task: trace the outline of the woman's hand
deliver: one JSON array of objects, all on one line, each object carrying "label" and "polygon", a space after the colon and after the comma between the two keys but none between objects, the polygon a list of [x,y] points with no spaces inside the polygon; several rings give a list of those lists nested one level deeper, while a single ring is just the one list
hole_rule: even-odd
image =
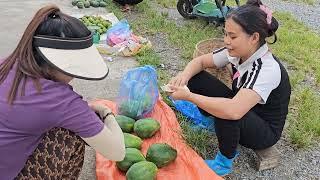
[{"label": "woman's hand", "polygon": [[187,86],[175,86],[169,85],[170,89],[174,90],[173,91],[170,96],[174,99],[177,100],[188,100],[192,93],[192,91],[191,93]]},{"label": "woman's hand", "polygon": [[89,105],[104,122],[104,126],[102,130],[96,135],[95,136],[86,138],[82,137],[87,143],[106,158],[115,161],[121,161],[124,159],[125,155],[125,148],[124,135],[111,110],[111,109],[103,105],[96,103],[89,103]]},{"label": "woman's hand", "polygon": [[170,85],[175,86],[183,86],[187,85],[187,84],[189,80],[189,78],[182,72],[180,72],[177,76],[173,77],[169,82]]},{"label": "woman's hand", "polygon": [[96,113],[103,122],[106,122],[104,121],[108,118],[107,117],[111,116],[114,117],[113,113],[112,113],[111,109],[110,109],[107,107],[100,104],[97,104],[89,103],[89,107]]}]

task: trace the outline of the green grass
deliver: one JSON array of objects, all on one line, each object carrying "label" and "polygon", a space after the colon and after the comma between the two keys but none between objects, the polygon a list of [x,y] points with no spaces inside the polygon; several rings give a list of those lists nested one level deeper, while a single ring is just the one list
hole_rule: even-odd
[{"label": "green grass", "polygon": [[281,24],[279,30],[277,31],[278,39],[277,43],[271,46],[274,54],[282,60],[286,62],[292,70],[291,69],[290,77],[292,88],[292,93],[290,105],[290,111],[288,116],[289,126],[287,130],[289,136],[293,144],[297,145],[299,147],[308,147],[316,139],[320,137],[320,99],[319,94],[316,93],[318,88],[305,83],[301,84],[304,80],[311,78],[306,76],[314,75],[315,79],[315,83],[318,87],[320,84],[320,64],[318,61],[320,58],[319,46],[320,48],[320,36],[307,28],[301,23],[294,19],[293,16],[287,13],[275,13],[275,16]]},{"label": "green grass", "polygon": [[137,54],[136,58],[140,65],[152,65],[156,67],[158,67],[160,64],[160,58],[158,54],[153,51],[155,50],[149,49],[145,49],[147,50],[143,50]]},{"label": "green grass", "polygon": [[180,124],[182,131],[183,129],[183,133],[182,135],[185,140],[185,142],[195,150],[199,155],[205,159],[212,158],[213,158],[214,152],[217,148],[217,140],[215,135],[205,130],[197,129],[192,127],[192,125],[188,119],[184,116],[178,112],[176,114]]},{"label": "green grass", "polygon": [[320,137],[320,98],[318,93],[318,95],[310,88],[305,87],[295,91],[296,92],[292,98],[292,103],[293,111],[289,117],[289,127],[290,127],[288,132],[291,139],[293,143],[300,147],[306,147],[310,145],[314,141]]},{"label": "green grass", "polygon": [[134,22],[132,26],[136,33],[137,32],[149,33],[152,34],[158,32],[162,32],[168,34],[168,39],[174,46],[179,47],[182,51],[182,57],[189,60],[191,59],[196,43],[202,40],[222,35],[222,30],[218,30],[212,26],[208,25],[204,22],[199,20],[187,22],[184,26],[178,27],[174,22],[167,20],[167,14],[160,14],[156,12],[150,7],[146,1],[145,1],[137,6],[138,11],[146,18],[142,21]]},{"label": "green grass", "polygon": [[[307,147],[316,139],[320,137],[320,109],[320,99],[319,94],[315,93],[318,87],[301,86],[300,84],[307,78],[306,74],[315,76],[316,84],[320,86],[320,63],[317,62],[320,58],[320,50],[316,47],[320,47],[320,37],[316,34],[294,19],[290,14],[284,13],[275,13],[275,16],[279,21],[281,25],[277,32],[278,38],[278,42],[270,46],[274,54],[289,65],[290,72],[290,78],[293,90],[290,105],[290,110],[288,115],[289,127],[286,131],[290,138],[293,144],[295,144],[299,147]],[[204,39],[215,37],[222,37],[221,29],[218,30],[212,26],[206,26],[206,23],[200,20],[191,20],[187,22],[182,26],[178,26],[173,22],[167,19],[168,14],[164,13],[160,14],[155,12],[150,6],[148,2],[144,1],[136,7],[140,15],[140,17],[130,23],[135,33],[139,35],[155,34],[160,32],[166,34],[170,43],[174,46],[180,48],[183,58],[187,61],[191,60],[196,43]],[[205,158],[210,155],[212,148],[212,136],[206,131],[199,131],[192,128],[186,119],[178,112],[177,116],[183,131],[183,136],[188,144],[194,148],[200,155]],[[149,64],[157,66],[161,63],[161,59],[158,54],[151,49],[143,51],[137,55],[137,59],[141,65]],[[165,84],[170,78],[164,69],[158,69],[159,84]],[[119,17],[123,17],[123,14],[119,11],[117,7],[109,3],[108,7]],[[165,101],[170,104],[166,96],[163,95]]]},{"label": "green grass", "polygon": [[156,2],[160,5],[165,8],[175,8],[177,3],[177,0],[156,0]]},{"label": "green grass", "polygon": [[310,5],[314,5],[315,4],[315,0],[282,0],[288,2],[293,2],[304,3]]},{"label": "green grass", "polygon": [[112,0],[108,0],[107,3],[106,10],[107,8],[109,13],[110,12],[114,13],[114,14],[119,20],[124,18],[124,15],[119,8],[119,6],[115,4]]},{"label": "green grass", "polygon": [[282,23],[277,33],[279,37],[277,43],[272,46],[275,54],[281,59],[288,62],[288,63],[296,68],[298,72],[302,71],[306,73],[314,74],[317,84],[320,84],[320,65],[319,61],[320,53],[319,49],[320,45],[320,36],[306,28],[303,24],[294,19],[291,14],[285,13],[276,13],[275,16]]}]

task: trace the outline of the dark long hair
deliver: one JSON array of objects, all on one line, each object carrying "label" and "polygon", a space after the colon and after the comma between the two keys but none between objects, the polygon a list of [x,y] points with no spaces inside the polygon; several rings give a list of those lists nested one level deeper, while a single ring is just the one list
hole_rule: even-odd
[{"label": "dark long hair", "polygon": [[267,15],[264,11],[260,9],[260,5],[263,5],[261,1],[259,0],[248,0],[247,3],[234,10],[229,13],[228,14],[226,19],[230,18],[235,22],[240,25],[245,32],[250,35],[251,35],[256,32],[259,33],[260,37],[259,41],[260,45],[260,46],[266,43],[266,38],[269,37],[274,36],[274,40],[271,44],[275,43],[277,41],[277,37],[275,33],[277,30],[279,25],[277,20],[273,17],[272,18],[271,24],[267,24]]},{"label": "dark long hair", "polygon": [[11,69],[16,65],[16,73],[10,90],[8,96],[8,103],[12,104],[17,94],[21,82],[22,83],[21,96],[24,95],[27,78],[31,78],[38,92],[40,93],[42,88],[39,81],[40,78],[55,80],[54,76],[52,73],[52,69],[46,61],[42,59],[33,46],[33,37],[36,35],[45,35],[62,37],[75,38],[86,37],[91,33],[82,22],[76,18],[67,15],[61,12],[57,6],[53,5],[49,5],[42,8],[37,12],[27,27],[22,37],[13,53],[0,65],[0,85],[3,83]]}]

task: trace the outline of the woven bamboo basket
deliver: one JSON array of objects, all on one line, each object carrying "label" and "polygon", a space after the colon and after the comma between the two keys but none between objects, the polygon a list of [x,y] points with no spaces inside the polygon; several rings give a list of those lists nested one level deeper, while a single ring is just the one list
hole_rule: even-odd
[{"label": "woven bamboo basket", "polygon": [[[214,39],[209,39],[201,41],[200,42],[196,44],[195,50],[193,54],[193,58],[209,53],[211,53],[215,50],[224,46],[224,44],[223,39],[217,38],[212,38]],[[206,71],[213,75],[218,79],[221,81],[230,88],[231,88],[232,84],[231,71],[230,72],[231,67],[229,66],[225,66],[227,67],[219,68],[207,68]]]}]

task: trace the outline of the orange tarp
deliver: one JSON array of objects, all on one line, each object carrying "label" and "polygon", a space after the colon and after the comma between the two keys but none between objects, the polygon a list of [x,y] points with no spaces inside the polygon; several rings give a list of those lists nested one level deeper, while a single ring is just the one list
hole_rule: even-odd
[{"label": "orange tarp", "polygon": [[[167,166],[160,169],[157,174],[157,180],[208,180],[223,179],[217,175],[206,165],[204,161],[193,149],[186,145],[180,134],[181,129],[177,120],[175,114],[172,110],[166,103],[161,100],[158,100],[151,115],[151,117],[159,121],[161,125],[160,131],[159,131],[151,138],[143,140],[142,149],[143,154],[146,155],[149,146],[154,143],[166,143],[170,145],[176,149],[178,153],[176,160]],[[106,159],[98,153],[96,155],[96,174],[98,180],[125,180],[125,173],[118,170],[114,162]],[[102,104],[112,109],[116,115],[116,105],[114,102],[106,100],[96,100],[95,103]]]}]

